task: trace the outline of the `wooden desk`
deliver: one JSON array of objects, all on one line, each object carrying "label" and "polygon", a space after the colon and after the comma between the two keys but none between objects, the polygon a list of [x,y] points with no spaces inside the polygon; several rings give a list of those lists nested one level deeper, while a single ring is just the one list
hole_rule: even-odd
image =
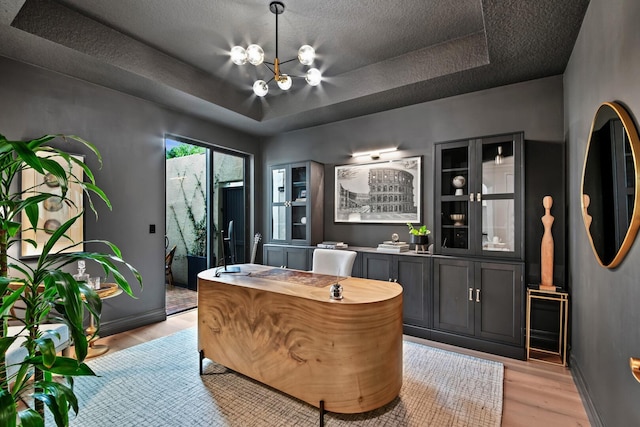
[{"label": "wooden desk", "polygon": [[240,273],[215,275],[216,268],[198,274],[198,348],[202,356],[318,407],[323,400],[325,410],[340,413],[359,413],[375,409],[392,401],[399,393],[402,383],[402,287],[396,283],[344,277],[340,282],[344,290],[344,299],[338,301],[329,299],[330,284],[335,283],[335,277],[250,264],[243,264]]}]

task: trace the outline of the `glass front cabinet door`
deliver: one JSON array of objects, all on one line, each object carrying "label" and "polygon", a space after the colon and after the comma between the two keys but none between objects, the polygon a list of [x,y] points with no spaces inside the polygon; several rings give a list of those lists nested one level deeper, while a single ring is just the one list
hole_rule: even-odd
[{"label": "glass front cabinet door", "polygon": [[285,243],[305,245],[312,244],[322,236],[317,236],[318,227],[322,228],[322,213],[313,207],[322,206],[323,166],[313,161],[293,164],[273,166],[270,174],[271,220],[270,241],[274,243]]},{"label": "glass front cabinet door", "polygon": [[524,196],[523,167],[523,135],[519,133],[506,135],[446,143],[436,145],[436,175],[435,179],[436,213],[435,223],[438,234],[435,243],[437,253],[501,257],[506,258],[520,258],[524,255],[523,232]]},{"label": "glass front cabinet door", "polygon": [[272,220],[271,241],[284,241],[288,240],[287,233],[287,225],[289,221],[288,216],[288,201],[289,197],[286,191],[286,185],[287,167],[274,167],[271,171],[271,214]]}]

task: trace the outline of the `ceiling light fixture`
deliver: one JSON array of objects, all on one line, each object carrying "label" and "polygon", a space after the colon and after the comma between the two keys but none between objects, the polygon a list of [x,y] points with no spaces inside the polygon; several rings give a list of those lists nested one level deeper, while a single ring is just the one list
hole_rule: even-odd
[{"label": "ceiling light fixture", "polygon": [[503,162],[502,147],[500,146],[498,146],[497,153],[498,153],[495,157],[495,164],[498,165],[502,164]]},{"label": "ceiling light fixture", "polygon": [[[256,95],[263,98],[268,92],[268,85],[271,81],[275,80],[280,89],[285,90],[291,89],[292,81],[291,77],[304,77],[308,84],[312,86],[317,86],[321,81],[322,77],[320,71],[316,68],[310,68],[307,72],[305,76],[291,76],[280,72],[280,65],[296,60],[296,58],[280,62],[278,58],[278,16],[284,12],[285,7],[283,3],[279,1],[272,1],[269,6],[270,11],[275,15],[276,19],[275,34],[276,47],[275,52],[275,59],[273,63],[264,61],[264,51],[258,44],[251,44],[246,49],[240,46],[234,46],[230,52],[232,62],[237,65],[242,65],[248,62],[256,67],[263,64],[275,75],[267,81],[259,79],[253,85],[253,90]],[[303,45],[298,51],[297,59],[304,65],[310,65],[314,62],[315,56],[315,50],[310,45]]]},{"label": "ceiling light fixture", "polygon": [[352,154],[352,157],[370,157],[373,159],[379,159],[381,154],[386,153],[392,152],[397,150],[397,148],[393,147],[391,148],[387,148],[365,152],[357,152]]}]

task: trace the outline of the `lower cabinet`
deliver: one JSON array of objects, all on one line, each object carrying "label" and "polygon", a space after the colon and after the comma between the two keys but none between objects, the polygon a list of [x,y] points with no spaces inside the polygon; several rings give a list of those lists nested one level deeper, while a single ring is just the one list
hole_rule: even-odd
[{"label": "lower cabinet", "polygon": [[[379,253],[372,249],[359,248],[352,276],[377,280],[398,282],[403,288],[403,321],[405,333],[454,345],[525,360],[524,334],[525,292],[523,276],[523,266],[522,262],[485,260],[435,255],[395,254]],[[264,244],[263,260],[265,265],[310,271],[314,247],[269,244]]]},{"label": "lower cabinet", "polygon": [[281,267],[306,271],[311,269],[311,258],[313,250],[307,247],[279,245],[265,244],[263,247],[263,264],[275,267]]},{"label": "lower cabinet", "polygon": [[461,259],[435,258],[433,262],[434,274],[434,314],[433,329],[523,347],[523,265],[519,263],[486,262]]},{"label": "lower cabinet", "polygon": [[405,255],[396,255],[369,253],[362,253],[362,273],[364,278],[378,280],[398,282],[403,288],[403,324],[408,325],[418,326],[427,328],[431,327],[431,276],[431,258]]}]

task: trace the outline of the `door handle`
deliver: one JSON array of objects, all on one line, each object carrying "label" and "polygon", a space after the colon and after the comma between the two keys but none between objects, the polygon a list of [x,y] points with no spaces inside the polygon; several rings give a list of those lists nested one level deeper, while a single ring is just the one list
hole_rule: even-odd
[{"label": "door handle", "polygon": [[480,289],[476,289],[476,300],[475,300],[478,304],[480,301]]},{"label": "door handle", "polygon": [[477,193],[476,196],[476,200],[477,202],[481,202],[482,200],[482,195],[481,193]]},{"label": "door handle", "polygon": [[469,301],[473,301],[473,289],[471,288],[469,288]]},{"label": "door handle", "polygon": [[473,193],[470,193],[469,197],[470,201],[471,202],[475,201],[474,200],[474,196]]}]

